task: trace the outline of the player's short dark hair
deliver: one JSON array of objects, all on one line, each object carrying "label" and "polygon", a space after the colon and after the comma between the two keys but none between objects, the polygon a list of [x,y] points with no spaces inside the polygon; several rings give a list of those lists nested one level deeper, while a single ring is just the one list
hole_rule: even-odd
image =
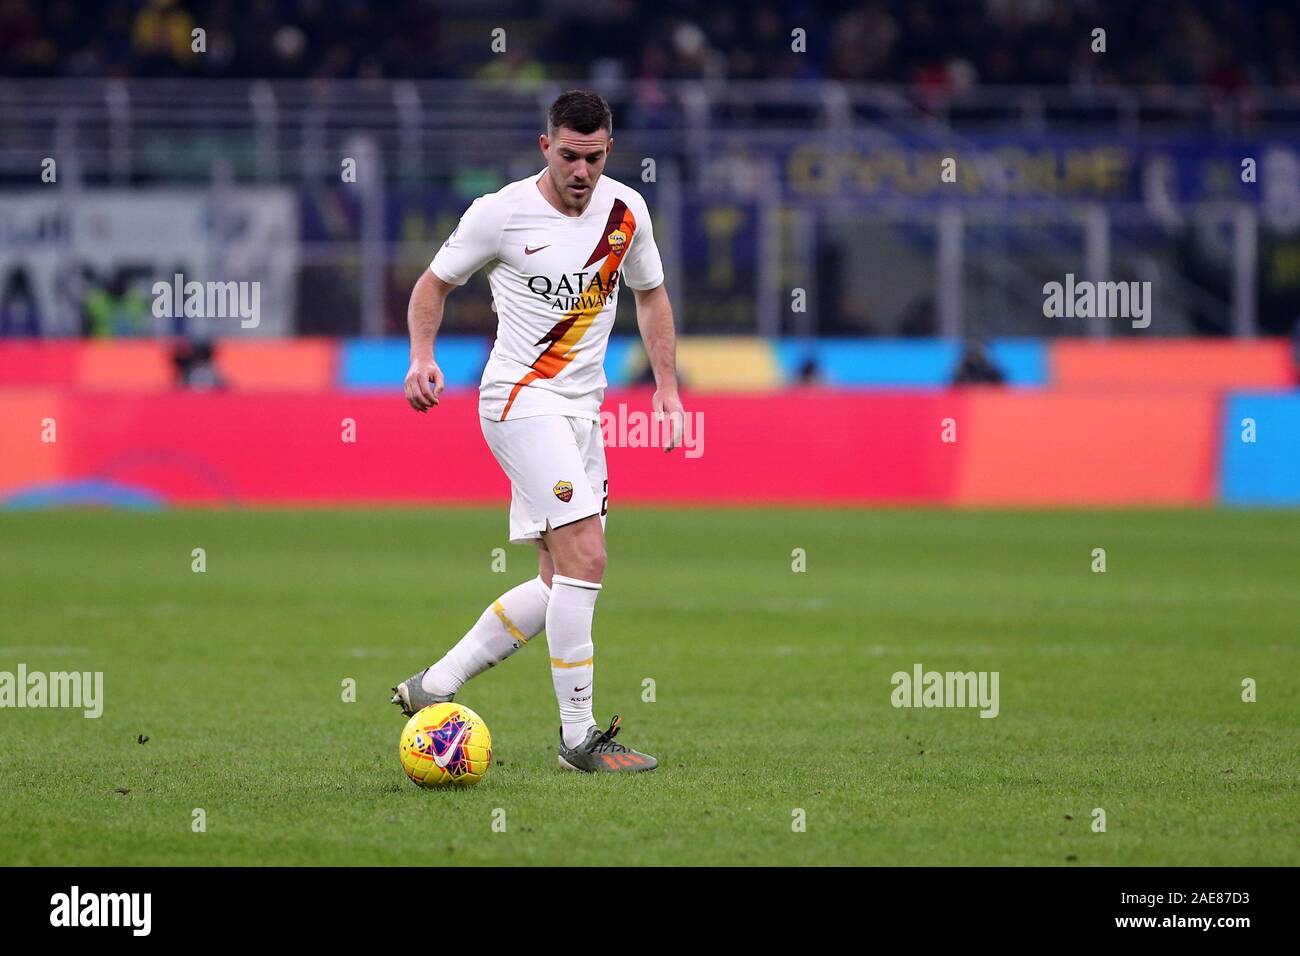
[{"label": "player's short dark hair", "polygon": [[570,90],[560,95],[551,105],[548,111],[548,132],[552,133],[562,126],[583,134],[589,134],[603,128],[612,136],[612,111],[603,97],[593,91],[585,90]]}]

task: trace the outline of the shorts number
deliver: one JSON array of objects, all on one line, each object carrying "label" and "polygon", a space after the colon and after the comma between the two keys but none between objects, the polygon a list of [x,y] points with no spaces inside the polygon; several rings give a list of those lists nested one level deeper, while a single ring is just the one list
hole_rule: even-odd
[{"label": "shorts number", "polygon": [[607,514],[608,508],[608,479],[604,480],[603,490],[604,496],[601,507],[600,515],[604,518]]}]

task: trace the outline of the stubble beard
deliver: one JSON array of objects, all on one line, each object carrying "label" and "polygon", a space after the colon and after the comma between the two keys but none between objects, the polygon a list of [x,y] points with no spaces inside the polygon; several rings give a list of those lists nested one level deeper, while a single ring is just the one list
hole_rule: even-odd
[{"label": "stubble beard", "polygon": [[594,183],[589,182],[586,189],[583,193],[581,199],[576,199],[570,191],[566,182],[552,173],[550,177],[552,184],[560,198],[562,205],[568,210],[581,215],[589,204],[594,191]]}]

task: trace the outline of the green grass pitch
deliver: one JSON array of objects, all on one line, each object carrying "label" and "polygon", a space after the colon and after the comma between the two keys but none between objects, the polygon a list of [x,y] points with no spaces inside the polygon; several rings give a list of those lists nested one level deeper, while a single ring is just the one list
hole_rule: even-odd
[{"label": "green grass pitch", "polygon": [[[441,655],[495,596],[536,571],[530,550],[506,546],[504,509],[485,510],[56,512],[0,513],[0,671],[104,671],[105,712],[97,721],[70,710],[0,709],[0,864],[984,864],[1087,865],[1300,864],[1300,513],[1216,511],[614,510],[609,526],[610,568],[596,614],[596,717],[622,713],[627,742],[661,757],[655,774],[586,777],[559,770],[554,756],[558,722],[543,637],[466,687],[459,698],[484,716],[493,734],[496,761],[481,786],[460,791],[422,792],[403,777],[396,750],[402,719],[388,701],[390,685]],[[982,720],[974,710],[893,708],[890,675],[918,664],[937,671],[998,671],[1001,714]],[[492,573],[493,548],[507,547],[508,572]],[[206,573],[191,571],[192,549],[206,549]],[[1257,680],[1257,703],[1242,702],[1245,677]],[[1097,547],[1106,548],[1106,573],[1089,570]],[[806,572],[792,572],[793,549],[806,549]],[[1106,811],[1106,832],[1092,832],[1094,807]],[[192,832],[194,809],[204,810],[207,832]],[[346,678],[356,680],[356,702],[342,700]],[[642,701],[645,679],[654,679],[655,701]]]}]

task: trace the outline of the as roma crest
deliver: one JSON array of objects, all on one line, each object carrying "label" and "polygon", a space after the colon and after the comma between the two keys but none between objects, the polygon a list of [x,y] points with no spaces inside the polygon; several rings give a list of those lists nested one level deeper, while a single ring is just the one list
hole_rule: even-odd
[{"label": "as roma crest", "polygon": [[573,486],[570,481],[561,480],[555,484],[553,491],[557,498],[563,502],[567,503],[571,500],[573,493]]}]

